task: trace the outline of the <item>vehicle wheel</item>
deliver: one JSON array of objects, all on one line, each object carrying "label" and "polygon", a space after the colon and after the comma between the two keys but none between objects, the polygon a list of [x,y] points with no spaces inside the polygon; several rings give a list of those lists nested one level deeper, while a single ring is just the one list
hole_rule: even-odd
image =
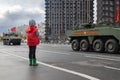
[{"label": "vehicle wheel", "polygon": [[10,45],[14,45],[11,41],[9,44]]},{"label": "vehicle wheel", "polygon": [[21,45],[20,41],[19,43],[18,41],[17,45]]},{"label": "vehicle wheel", "polygon": [[10,42],[8,41],[7,40],[6,45],[10,45]]},{"label": "vehicle wheel", "polygon": [[79,45],[79,41],[77,40],[73,40],[71,45],[73,50],[75,51],[79,51],[80,47]]},{"label": "vehicle wheel", "polygon": [[6,43],[4,39],[3,41],[3,45],[6,45]]},{"label": "vehicle wheel", "polygon": [[107,40],[105,44],[105,48],[106,52],[110,53],[114,53],[118,52],[119,46],[116,40],[112,39],[108,39],[110,40]]},{"label": "vehicle wheel", "polygon": [[21,43],[18,44],[21,45]]},{"label": "vehicle wheel", "polygon": [[88,40],[84,39],[80,41],[80,45],[81,51],[88,51],[90,46]]},{"label": "vehicle wheel", "polygon": [[93,50],[97,52],[103,52],[104,50],[104,44],[102,40],[98,39],[94,41],[93,44]]}]

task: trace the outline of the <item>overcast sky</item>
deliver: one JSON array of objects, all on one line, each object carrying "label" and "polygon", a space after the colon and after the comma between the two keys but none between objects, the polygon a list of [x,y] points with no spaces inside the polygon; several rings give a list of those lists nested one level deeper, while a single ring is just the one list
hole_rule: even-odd
[{"label": "overcast sky", "polygon": [[[37,23],[44,22],[45,17],[44,13],[45,15],[45,1],[43,0],[0,0],[0,32],[8,31],[8,29],[11,29],[9,28],[19,26],[23,24],[28,24],[28,21],[31,19],[35,19]],[[96,20],[96,11],[95,13],[94,11],[95,15],[94,14],[95,19],[93,20]],[[94,7],[96,4],[96,0],[95,0],[94,4],[95,3]],[[95,8],[94,8],[95,10],[97,9]]]},{"label": "overcast sky", "polygon": [[3,32],[8,30],[9,29],[11,28],[9,27],[14,27],[19,26],[23,24],[28,24],[28,21],[31,19],[35,19],[37,23],[44,22],[45,13],[44,4],[45,4],[44,0],[0,0],[0,32]]}]

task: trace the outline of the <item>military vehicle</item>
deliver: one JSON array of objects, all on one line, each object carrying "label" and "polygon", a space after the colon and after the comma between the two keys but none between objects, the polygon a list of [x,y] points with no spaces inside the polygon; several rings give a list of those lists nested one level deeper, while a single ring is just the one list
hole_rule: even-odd
[{"label": "military vehicle", "polygon": [[14,32],[11,32],[7,33],[3,33],[3,45],[21,45],[21,39],[18,35],[18,34]]},{"label": "military vehicle", "polygon": [[68,30],[66,33],[69,38],[71,45],[72,49],[75,51],[80,51],[78,50],[85,51],[89,51],[91,50],[97,52],[102,52],[113,53],[117,53],[119,51],[120,45],[120,27],[116,27],[111,25],[102,23],[96,24],[88,23],[90,24],[84,24],[80,26],[82,27],[77,30]]}]

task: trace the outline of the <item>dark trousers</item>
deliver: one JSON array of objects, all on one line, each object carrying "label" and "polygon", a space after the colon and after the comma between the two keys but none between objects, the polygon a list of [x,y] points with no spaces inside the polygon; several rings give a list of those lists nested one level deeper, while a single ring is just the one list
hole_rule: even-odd
[{"label": "dark trousers", "polygon": [[35,56],[36,50],[36,46],[29,46],[29,59],[36,59],[36,54]]}]

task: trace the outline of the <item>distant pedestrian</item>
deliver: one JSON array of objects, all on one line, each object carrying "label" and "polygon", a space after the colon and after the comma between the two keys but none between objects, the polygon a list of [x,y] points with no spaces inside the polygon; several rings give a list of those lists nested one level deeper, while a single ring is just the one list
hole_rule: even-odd
[{"label": "distant pedestrian", "polygon": [[37,66],[38,64],[37,65],[36,54],[36,47],[39,43],[40,41],[39,40],[39,36],[38,29],[37,29],[35,20],[31,20],[29,21],[29,25],[26,29],[26,32],[27,44],[29,47],[29,65],[32,66]]}]

